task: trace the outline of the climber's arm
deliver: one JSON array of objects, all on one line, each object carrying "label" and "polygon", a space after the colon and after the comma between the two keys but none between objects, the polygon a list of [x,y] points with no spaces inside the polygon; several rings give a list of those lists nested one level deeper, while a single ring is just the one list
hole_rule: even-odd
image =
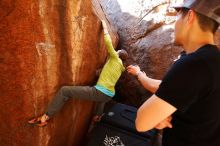
[{"label": "climber's arm", "polygon": [[115,50],[112,44],[112,41],[110,36],[108,32],[107,26],[104,20],[102,20],[102,24],[104,32],[104,41],[107,48],[108,52],[109,53],[111,57],[117,57],[118,56],[116,51]]}]

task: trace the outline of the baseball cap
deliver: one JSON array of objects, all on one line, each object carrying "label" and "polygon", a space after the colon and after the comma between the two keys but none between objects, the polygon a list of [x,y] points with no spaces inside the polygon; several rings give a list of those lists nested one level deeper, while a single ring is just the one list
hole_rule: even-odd
[{"label": "baseball cap", "polygon": [[177,11],[181,9],[182,8],[188,8],[193,10],[214,20],[220,24],[220,0],[184,0],[183,3],[174,5],[172,6],[171,7],[177,10]]}]

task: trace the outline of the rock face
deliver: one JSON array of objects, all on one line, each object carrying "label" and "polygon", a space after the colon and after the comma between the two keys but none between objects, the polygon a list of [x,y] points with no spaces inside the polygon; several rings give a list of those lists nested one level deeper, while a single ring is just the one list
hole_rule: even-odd
[{"label": "rock face", "polygon": [[[180,47],[173,45],[173,36],[175,17],[176,13],[172,13],[172,9],[169,9],[169,5],[176,3],[181,3],[182,0],[139,0],[99,0],[106,14],[109,19],[111,24],[116,27],[119,35],[119,48],[123,48],[127,50],[130,56],[128,64],[136,64],[140,66],[142,70],[149,76],[157,79],[161,79],[166,72],[173,63],[173,61],[179,54],[182,49]],[[143,103],[146,99],[146,98],[150,97],[151,93],[145,90],[134,77],[125,73],[120,80],[117,86],[117,95],[116,100],[137,106]]]},{"label": "rock face", "polygon": [[[63,109],[51,120],[49,125],[43,128],[33,127],[27,124],[28,120],[33,117],[42,114],[55,93],[63,85],[92,85],[96,82],[95,73],[96,69],[100,68],[104,63],[107,53],[103,43],[103,38],[100,22],[91,10],[93,5],[96,15],[102,19],[108,19],[108,25],[113,31],[111,32],[114,44],[117,45],[117,35],[113,32],[116,26],[120,40],[119,48],[124,48],[130,53],[129,64],[137,64],[151,77],[161,79],[176,57],[181,49],[172,45],[173,22],[174,20],[173,16],[166,16],[168,1],[162,0],[155,1],[137,0],[93,0],[93,3],[88,0],[59,1],[55,0],[1,0],[0,4],[0,96],[0,142],[1,146],[17,145],[20,146],[79,146],[86,133],[91,117],[93,109],[93,103],[79,100],[69,101]],[[138,106],[151,94],[143,89],[135,78],[125,73],[121,79],[117,86],[117,93],[121,101]],[[216,39],[219,45],[220,35],[219,30]],[[104,9],[105,15],[101,10]]]},{"label": "rock face", "polygon": [[[33,117],[42,114],[58,89],[63,85],[92,85],[96,82],[95,75],[95,71],[102,66],[108,53],[104,47],[103,34],[100,22],[93,12],[91,1],[85,0],[62,1],[54,0],[2,0],[0,4],[0,71],[0,144],[3,146],[15,145],[22,146],[79,146],[81,141],[84,137],[89,125],[93,109],[93,103],[79,100],[69,101],[61,111],[51,120],[49,125],[43,128],[33,127],[27,124],[28,120]],[[113,39],[115,45],[117,41],[116,35]],[[100,10],[98,14],[103,14]]]}]

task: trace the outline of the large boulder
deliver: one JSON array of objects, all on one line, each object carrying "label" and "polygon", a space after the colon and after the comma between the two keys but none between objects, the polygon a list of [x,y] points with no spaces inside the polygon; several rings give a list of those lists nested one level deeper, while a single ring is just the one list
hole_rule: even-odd
[{"label": "large boulder", "polygon": [[[20,146],[79,146],[81,142],[85,137],[92,114],[93,106],[92,102],[77,100],[69,101],[61,111],[50,121],[49,125],[43,128],[33,127],[26,123],[31,118],[42,114],[58,89],[63,85],[92,85],[96,82],[95,73],[96,69],[101,68],[107,56],[107,52],[104,46],[103,34],[100,22],[92,10],[92,2],[87,0],[62,1],[54,0],[0,0],[0,7],[0,71],[0,145],[3,146],[15,145]],[[114,36],[113,41],[116,46],[118,37]],[[99,11],[100,14],[104,12]]]}]

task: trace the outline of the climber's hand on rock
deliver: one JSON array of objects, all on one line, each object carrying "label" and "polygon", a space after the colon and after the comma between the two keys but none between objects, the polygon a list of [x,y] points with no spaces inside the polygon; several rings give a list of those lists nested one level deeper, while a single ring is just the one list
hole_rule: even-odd
[{"label": "climber's hand on rock", "polygon": [[103,29],[104,30],[104,34],[108,33],[107,26],[106,22],[103,20],[101,20]]},{"label": "climber's hand on rock", "polygon": [[103,28],[103,29],[107,29],[107,26],[105,21],[103,20],[101,20]]}]

